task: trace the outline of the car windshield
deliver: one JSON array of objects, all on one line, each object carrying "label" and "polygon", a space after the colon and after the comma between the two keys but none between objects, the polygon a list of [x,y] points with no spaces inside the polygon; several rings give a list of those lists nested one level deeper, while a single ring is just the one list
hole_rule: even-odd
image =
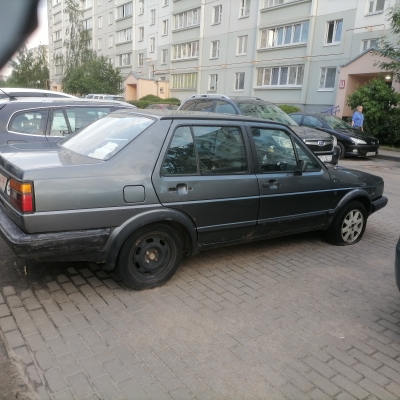
[{"label": "car windshield", "polygon": [[335,116],[331,115],[325,115],[320,117],[333,129],[348,129],[352,127],[343,120]]},{"label": "car windshield", "polygon": [[292,126],[298,126],[298,124],[288,115],[282,110],[278,107],[274,105],[269,103],[255,102],[241,102],[236,104],[244,115],[256,117],[266,119],[283,123]]},{"label": "car windshield", "polygon": [[153,119],[132,115],[117,115],[109,114],[109,115],[94,122],[78,133],[67,138],[59,143],[62,147],[81,155],[100,160],[107,160],[119,152],[155,121]]}]

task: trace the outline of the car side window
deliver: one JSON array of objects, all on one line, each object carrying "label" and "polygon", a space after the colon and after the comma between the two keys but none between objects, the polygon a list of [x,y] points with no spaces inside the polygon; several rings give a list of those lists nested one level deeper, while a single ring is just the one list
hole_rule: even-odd
[{"label": "car side window", "polygon": [[217,101],[217,103],[215,111],[216,113],[227,114],[237,114],[237,113],[234,107],[229,103],[225,101]]},{"label": "car side window", "polygon": [[53,115],[51,127],[49,133],[50,136],[64,136],[68,134],[69,133],[68,126],[67,122],[64,115],[63,110],[53,110]]},{"label": "car side window", "polygon": [[320,121],[316,118],[312,116],[306,115],[304,118],[303,124],[312,127],[323,127],[323,125],[321,121]]},{"label": "car side window", "polygon": [[178,175],[193,175],[197,173],[197,165],[196,158],[193,135],[190,127],[186,126],[182,127],[178,127],[175,131],[163,163],[161,170],[161,174],[165,176]]},{"label": "car side window", "polygon": [[34,111],[27,111],[16,114],[12,119],[9,125],[9,131],[28,134],[37,135],[43,135],[46,123],[47,115],[47,110],[36,110]]},{"label": "car side window", "polygon": [[289,116],[298,124],[300,124],[301,123],[302,115],[300,114],[290,114]]},{"label": "car side window", "polygon": [[194,110],[194,111],[211,112],[213,111],[214,101],[212,100],[199,100]]},{"label": "car side window", "polygon": [[306,172],[316,172],[321,170],[321,168],[318,162],[307,154],[304,151],[297,143],[295,144],[299,160],[303,160],[304,164],[303,170]]},{"label": "car side window", "polygon": [[112,111],[110,107],[78,107],[74,108],[66,108],[67,117],[69,121],[72,133],[73,133],[83,128],[108,114]]},{"label": "car side window", "polygon": [[252,128],[251,130],[255,145],[260,166],[261,172],[266,173],[273,173],[280,172],[295,171],[297,166],[297,162],[292,141],[289,134],[283,131],[275,129],[270,129]]},{"label": "car side window", "polygon": [[187,101],[182,105],[181,110],[185,110],[188,111],[193,109],[196,104],[196,101],[194,100],[189,100]]}]

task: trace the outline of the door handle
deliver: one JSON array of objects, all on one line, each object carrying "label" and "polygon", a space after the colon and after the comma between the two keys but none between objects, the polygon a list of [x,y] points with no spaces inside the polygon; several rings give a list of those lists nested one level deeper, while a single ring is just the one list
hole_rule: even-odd
[{"label": "door handle", "polygon": [[188,188],[187,184],[181,183],[180,183],[176,185],[176,187],[169,188],[168,191],[171,192],[175,192],[180,195],[183,195],[189,193],[187,192],[192,190],[192,188],[190,187]]},{"label": "door handle", "polygon": [[269,180],[268,182],[264,182],[263,185],[263,187],[270,188],[270,189],[274,189],[278,188],[281,184],[281,183],[275,180]]}]

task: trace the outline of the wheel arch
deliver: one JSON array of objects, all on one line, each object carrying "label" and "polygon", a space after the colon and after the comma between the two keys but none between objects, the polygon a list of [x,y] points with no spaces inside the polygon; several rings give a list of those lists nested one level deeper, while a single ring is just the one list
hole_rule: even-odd
[{"label": "wheel arch", "polygon": [[171,209],[163,209],[161,210],[154,210],[134,217],[129,220],[122,226],[114,230],[110,236],[106,261],[102,268],[105,270],[110,270],[114,269],[118,256],[122,246],[132,233],[141,228],[155,223],[167,225],[175,229],[182,241],[183,247],[183,252],[188,255],[194,254],[198,252],[197,235],[196,227],[191,219],[185,214],[179,211]]}]

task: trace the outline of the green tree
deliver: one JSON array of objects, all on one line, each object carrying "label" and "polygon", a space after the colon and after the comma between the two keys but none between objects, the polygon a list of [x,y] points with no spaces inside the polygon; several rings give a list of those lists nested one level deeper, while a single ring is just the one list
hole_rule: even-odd
[{"label": "green tree", "polygon": [[18,87],[35,88],[46,89],[46,85],[49,78],[49,68],[48,63],[47,50],[45,46],[41,45],[34,49],[28,50],[25,45],[20,49],[16,58],[9,63],[12,68],[12,72],[7,81],[7,85],[13,87]]},{"label": "green tree", "polygon": [[108,58],[104,56],[93,55],[91,58],[80,65],[70,70],[63,80],[63,88],[65,92],[77,94],[84,96],[90,93],[98,93],[117,94],[121,92],[122,77],[119,71],[114,68]]},{"label": "green tree", "polygon": [[400,109],[396,107],[400,104],[400,94],[395,92],[393,88],[387,85],[382,77],[379,77],[374,79],[362,86],[358,86],[356,90],[348,99],[348,104],[353,110],[359,105],[364,106],[364,130],[380,139],[381,143],[391,145],[400,145]]},{"label": "green tree", "polygon": [[386,37],[383,38],[380,43],[380,51],[376,53],[381,56],[389,57],[393,61],[385,62],[378,62],[379,67],[386,71],[393,71],[393,75],[396,81],[400,82],[400,4],[389,9],[389,18],[391,29],[392,34],[393,32],[394,38],[392,42]]}]

